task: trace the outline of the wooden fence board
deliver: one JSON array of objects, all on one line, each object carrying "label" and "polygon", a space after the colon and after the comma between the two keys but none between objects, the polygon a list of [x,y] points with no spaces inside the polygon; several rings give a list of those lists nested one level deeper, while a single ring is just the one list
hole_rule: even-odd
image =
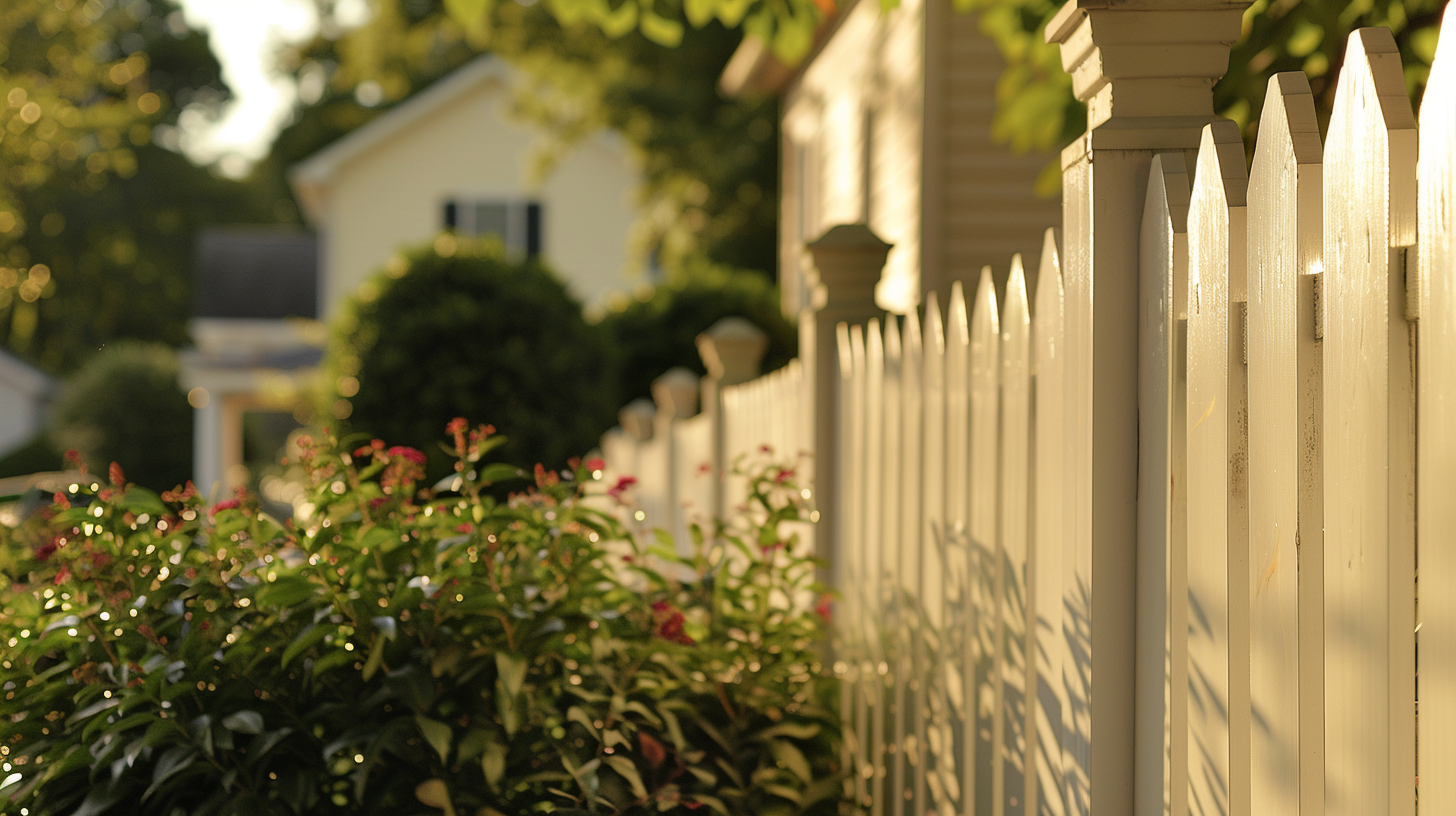
[{"label": "wooden fence board", "polygon": [[866,773],[872,762],[871,703],[870,679],[864,670],[877,617],[865,594],[868,577],[868,540],[865,507],[869,500],[868,481],[868,404],[869,398],[865,326],[853,325],[849,330],[850,425],[850,442],[841,455],[840,463],[846,470],[839,482],[849,500],[843,509],[848,519],[841,538],[847,559],[853,564],[850,582],[843,585],[842,596],[852,601],[854,630],[846,640],[850,648],[843,656],[850,682],[845,691],[852,695],[853,719],[844,725],[854,728],[856,760],[850,769],[853,776],[856,803],[861,807],[868,807],[870,774]]},{"label": "wooden fence board", "polygon": [[1188,402],[1188,525],[1187,530],[1189,619],[1189,811],[1196,816],[1248,816],[1248,579],[1246,461],[1246,408],[1240,306],[1244,296],[1246,174],[1241,136],[1233,122],[1221,121],[1205,127],[1189,209]]},{"label": "wooden fence board", "polygon": [[1139,574],[1137,680],[1141,698],[1137,721],[1135,813],[1139,816],[1187,816],[1187,619],[1185,413],[1183,334],[1187,310],[1187,217],[1190,193],[1189,175],[1183,153],[1164,153],[1152,158],[1140,242],[1139,401],[1140,405],[1138,570]]},{"label": "wooden fence board", "polygon": [[869,809],[872,816],[883,816],[884,780],[885,687],[884,683],[886,651],[884,647],[885,623],[881,588],[884,541],[883,537],[885,436],[884,415],[885,391],[885,351],[879,320],[871,319],[865,329],[865,424],[866,446],[864,459],[865,499],[863,507],[863,604],[868,613],[865,620],[867,641],[864,668],[864,690],[869,705],[870,721],[868,725],[867,761]]},{"label": "wooden fence board", "polygon": [[[856,592],[841,592],[837,614],[843,623],[834,653],[834,674],[842,683],[839,703],[842,741],[841,752],[842,767],[850,770],[844,780],[844,795],[856,804],[863,794],[859,787],[860,776],[855,772],[861,752],[860,734],[857,727],[858,689],[851,671],[858,645],[856,641],[860,631],[860,614]],[[845,497],[853,497],[854,482],[847,478],[853,471],[856,410],[854,367],[849,325],[839,322],[835,332],[838,367],[838,377],[834,406],[837,413],[839,463],[843,470],[835,484]],[[855,587],[857,580],[854,541],[853,500],[835,502],[838,515],[836,548],[830,568],[834,586]]]},{"label": "wooden fence board", "polygon": [[1420,808],[1422,813],[1456,813],[1456,746],[1456,594],[1449,589],[1456,585],[1456,502],[1451,501],[1452,488],[1456,485],[1456,165],[1456,32],[1456,11],[1448,6],[1436,55],[1420,110],[1419,200],[1420,210],[1418,261],[1423,293],[1420,318],[1419,495],[1419,568],[1427,589],[1419,599],[1419,720]]},{"label": "wooden fence board", "polygon": [[1326,812],[1332,816],[1378,813],[1399,816],[1414,814],[1415,769],[1413,400],[1404,282],[1397,249],[1414,243],[1416,134],[1395,42],[1386,29],[1361,29],[1350,38],[1334,104],[1324,158],[1324,346],[1325,400],[1326,761]]},{"label": "wooden fence board", "polygon": [[889,721],[885,735],[886,764],[883,789],[884,812],[893,816],[905,816],[905,752],[903,748],[907,732],[906,683],[910,675],[909,657],[902,634],[908,625],[902,610],[899,559],[904,545],[901,540],[905,510],[903,496],[903,461],[902,380],[903,354],[899,324],[894,315],[886,315],[884,327],[885,388],[883,409],[885,451],[884,458],[885,506],[882,518],[881,607],[885,613],[887,664],[889,670],[885,678],[886,708]]},{"label": "wooden fence board", "polygon": [[974,521],[970,485],[973,455],[971,441],[971,328],[962,284],[957,280],[951,287],[946,316],[945,462],[946,515],[944,543],[947,609],[944,674],[945,692],[949,705],[945,724],[956,768],[946,786],[958,791],[968,811],[975,807],[977,790],[974,770],[978,749],[975,701],[975,631],[979,624],[973,587],[978,571],[971,544]]},{"label": "wooden fence board", "polygon": [[1001,736],[998,626],[1001,562],[997,525],[998,509],[1000,330],[995,288],[989,266],[982,269],[968,330],[970,351],[970,423],[971,503],[966,555],[975,572],[969,583],[972,612],[965,631],[974,637],[962,656],[974,745],[974,760],[966,764],[965,773],[976,794],[968,800],[974,803],[976,813],[996,814],[1000,801],[994,764]]},{"label": "wooden fence board", "polygon": [[927,786],[931,807],[937,812],[954,812],[960,794],[948,708],[947,673],[954,665],[948,658],[945,600],[947,528],[945,512],[946,436],[946,345],[944,325],[937,298],[933,292],[926,299],[923,343],[922,507],[921,571],[920,602],[923,623],[921,638],[931,670],[922,678],[926,685]]},{"label": "wooden fence board", "polygon": [[926,813],[927,767],[927,729],[926,676],[931,667],[923,633],[926,627],[921,598],[923,533],[925,525],[922,492],[924,436],[924,353],[921,324],[915,311],[907,313],[902,327],[901,408],[902,434],[901,499],[902,517],[899,571],[902,593],[902,628],[903,646],[911,667],[905,686],[906,695],[904,705],[907,734],[902,748],[908,767],[902,779],[905,786],[902,795],[912,816],[922,816]]},{"label": "wooden fence board", "polygon": [[1248,364],[1251,626],[1250,679],[1253,727],[1250,763],[1253,813],[1322,813],[1323,630],[1323,523],[1320,430],[1321,349],[1314,334],[1312,276],[1321,267],[1321,145],[1313,97],[1304,73],[1282,73],[1270,79],[1248,185]]},{"label": "wooden fence board", "polygon": [[1033,476],[1031,548],[1029,559],[1034,577],[1029,581],[1034,645],[1028,653],[1028,699],[1032,707],[1027,751],[1035,771],[1027,774],[1027,812],[1036,816],[1066,816],[1062,749],[1067,693],[1064,669],[1068,647],[1064,634],[1064,580],[1070,568],[1065,553],[1064,433],[1065,425],[1062,284],[1055,230],[1046,230],[1038,272],[1036,300],[1032,321],[1033,407]]},{"label": "wooden fence board", "polygon": [[1023,816],[1026,811],[1029,724],[1027,659],[1033,634],[1028,630],[1028,540],[1031,451],[1030,438],[1031,404],[1031,328],[1025,274],[1020,254],[1013,256],[1001,316],[1001,444],[998,480],[1000,486],[999,541],[1005,555],[999,618],[1003,633],[1000,651],[1002,692],[999,708],[1003,731],[996,742],[1001,784],[997,794],[1004,816]]}]

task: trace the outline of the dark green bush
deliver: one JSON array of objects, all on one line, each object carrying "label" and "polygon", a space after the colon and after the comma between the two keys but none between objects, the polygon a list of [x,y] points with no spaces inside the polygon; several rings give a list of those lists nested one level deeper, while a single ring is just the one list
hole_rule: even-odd
[{"label": "dark green bush", "polygon": [[59,470],[64,467],[62,451],[57,450],[45,433],[41,433],[19,447],[0,457],[0,478],[29,475],[33,473]]},{"label": "dark green bush", "polygon": [[406,253],[352,297],[335,322],[326,368],[330,387],[323,414],[344,420],[348,429],[425,449],[435,475],[448,468],[448,461],[433,443],[439,429],[455,416],[494,425],[511,440],[502,456],[511,460],[562,468],[570,455],[594,448],[617,410],[611,386],[612,359],[605,334],[582,319],[581,308],[557,278],[536,262],[506,261],[497,242],[454,241],[449,256],[440,255],[433,246]]},{"label": "dark green bush", "polygon": [[[832,686],[820,676],[817,617],[781,602],[812,590],[812,566],[788,531],[802,514],[791,472],[766,468],[751,481],[757,516],[726,529],[686,561],[640,545],[601,507],[626,486],[604,491],[587,476],[600,465],[590,461],[567,480],[538,468],[535,489],[498,503],[485,488],[517,470],[479,460],[497,438],[452,424],[459,470],[440,493],[416,490],[424,458],[416,449],[366,445],[351,454],[303,441],[310,505],[301,524],[271,520],[247,494],[207,508],[191,490],[160,495],[114,481],[83,487],[18,529],[0,533],[0,769],[0,798],[11,812],[42,814],[470,814],[835,813],[840,792]],[[685,584],[667,574],[668,564],[692,576]]]},{"label": "dark green bush", "polygon": [[706,373],[696,347],[695,337],[721,318],[733,316],[744,317],[769,334],[769,345],[764,358],[764,372],[782,367],[797,354],[797,330],[782,315],[778,290],[761,275],[752,272],[705,265],[693,268],[674,281],[655,288],[649,297],[625,302],[622,309],[609,311],[600,323],[612,336],[621,360],[618,390],[619,406],[639,397],[650,397],[650,382],[674,366],[684,366],[702,375]]},{"label": "dark green bush", "polygon": [[57,448],[76,450],[92,471],[104,471],[111,462],[119,462],[135,482],[157,490],[171,488],[192,477],[193,411],[178,384],[179,361],[176,352],[165,345],[134,342],[112,343],[99,351],[67,381],[51,416],[48,436]]}]

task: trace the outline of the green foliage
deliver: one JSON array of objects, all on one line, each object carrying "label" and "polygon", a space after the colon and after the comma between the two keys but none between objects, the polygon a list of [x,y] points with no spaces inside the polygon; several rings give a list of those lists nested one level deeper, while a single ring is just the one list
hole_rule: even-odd
[{"label": "green foliage", "polygon": [[5,137],[0,143],[0,305],[0,343],[52,371],[71,371],[104,343],[121,337],[185,344],[195,235],[206,224],[275,220],[272,202],[264,193],[218,177],[176,153],[176,123],[184,107],[203,117],[217,110],[228,94],[204,36],[188,29],[172,0],[90,3],[67,0],[15,0],[0,8],[0,100],[0,119]]},{"label": "green foliage", "polygon": [[783,318],[777,289],[756,274],[717,267],[701,266],[663,286],[656,287],[648,298],[620,302],[600,323],[611,336],[620,354],[619,405],[639,397],[649,397],[651,381],[672,367],[683,366],[702,374],[706,373],[696,346],[696,337],[721,318],[733,316],[744,317],[769,334],[769,345],[763,361],[763,371],[771,371],[788,363],[797,353],[797,330]]},{"label": "green foliage", "polygon": [[[351,430],[407,443],[431,452],[433,472],[443,472],[445,461],[430,443],[444,424],[456,416],[493,424],[512,440],[502,455],[515,461],[540,462],[557,469],[570,455],[591,449],[610,425],[617,406],[612,387],[613,360],[602,331],[583,320],[580,307],[556,277],[535,262],[507,262],[497,242],[459,241],[446,235],[437,243],[391,260],[388,270],[367,284],[340,310],[325,366],[331,395],[324,401],[324,415],[346,420]],[[441,255],[434,246],[448,248],[449,255]]]},{"label": "green foliage", "polygon": [[605,499],[584,466],[566,479],[538,470],[535,489],[501,503],[489,497],[490,482],[517,472],[482,458],[500,439],[460,422],[451,425],[458,468],[447,493],[416,489],[423,457],[418,450],[370,445],[350,453],[301,439],[310,505],[300,524],[276,522],[247,495],[207,508],[192,490],[159,495],[120,480],[83,486],[17,530],[0,529],[0,668],[1,793],[13,808],[40,814],[452,814],[834,813],[840,788],[832,691],[813,652],[822,624],[791,598],[813,593],[812,571],[790,530],[805,517],[789,470],[762,468],[750,480],[756,512],[725,528],[691,558],[678,559],[661,543],[646,548],[597,506]]},{"label": "green foliage", "polygon": [[137,482],[158,490],[177,485],[189,479],[192,468],[192,410],[178,384],[179,363],[176,353],[165,345],[125,342],[108,346],[90,359],[66,384],[52,413],[49,434],[55,447],[75,450],[92,470],[103,470],[112,462],[120,463]]}]

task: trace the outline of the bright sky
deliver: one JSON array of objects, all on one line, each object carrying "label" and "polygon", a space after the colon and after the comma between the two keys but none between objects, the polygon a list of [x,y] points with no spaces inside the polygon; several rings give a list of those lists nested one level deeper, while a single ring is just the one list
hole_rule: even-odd
[{"label": "bright sky", "polygon": [[214,51],[222,66],[224,78],[235,96],[216,123],[185,112],[181,121],[182,147],[194,160],[208,162],[221,159],[223,171],[236,175],[243,173],[250,162],[263,156],[277,131],[284,125],[297,98],[296,88],[289,78],[272,69],[272,51],[281,44],[302,42],[312,35],[319,24],[312,0],[179,0],[190,25],[208,33]]}]

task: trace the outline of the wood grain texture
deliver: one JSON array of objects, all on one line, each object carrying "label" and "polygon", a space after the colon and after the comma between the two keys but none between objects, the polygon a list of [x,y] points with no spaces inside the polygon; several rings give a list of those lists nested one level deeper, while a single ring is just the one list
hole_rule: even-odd
[{"label": "wood grain texture", "polygon": [[1416,133],[1395,42],[1385,29],[1361,29],[1351,35],[1335,99],[1324,156],[1323,254],[1325,283],[1324,357],[1326,656],[1326,813],[1335,816],[1376,813],[1409,816],[1415,811],[1414,412],[1404,278],[1397,248],[1414,244]]},{"label": "wood grain texture", "polygon": [[1189,274],[1187,392],[1189,675],[1189,812],[1195,816],[1248,816],[1248,754],[1250,723],[1248,696],[1248,552],[1246,428],[1247,413],[1240,302],[1245,299],[1245,200],[1247,180],[1241,136],[1233,122],[1220,121],[1205,127],[1189,209]]},{"label": "wood grain texture", "polygon": [[1322,150],[1313,97],[1303,73],[1283,73],[1270,78],[1249,185],[1248,278],[1249,477],[1251,624],[1251,698],[1253,725],[1250,764],[1253,813],[1322,814],[1323,787],[1322,736],[1323,708],[1323,536],[1321,415],[1322,349],[1314,334],[1312,276],[1322,268],[1321,226]]}]

